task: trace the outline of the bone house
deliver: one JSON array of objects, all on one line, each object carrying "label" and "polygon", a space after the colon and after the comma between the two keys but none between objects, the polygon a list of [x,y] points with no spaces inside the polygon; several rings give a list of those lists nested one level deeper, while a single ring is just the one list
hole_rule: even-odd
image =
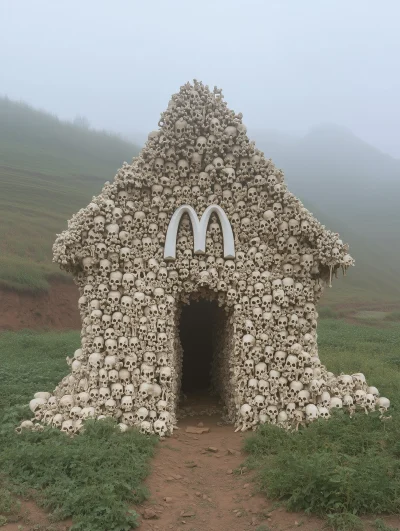
[{"label": "bone house", "polygon": [[[39,392],[30,403],[37,422],[51,423],[69,434],[78,432],[86,418],[116,417],[122,430],[135,425],[144,433],[171,434],[176,423],[176,413],[182,384],[186,393],[189,386],[207,385],[217,391],[226,409],[226,416],[238,430],[248,430],[261,423],[270,422],[294,429],[319,417],[328,418],[332,407],[345,408],[351,413],[358,407],[367,411],[379,407],[383,412],[389,405],[373,386],[369,388],[362,374],[335,376],[319,362],[317,343],[317,303],[326,285],[330,285],[338,270],[344,271],[354,263],[339,235],[323,227],[286,187],[283,174],[249,139],[241,116],[228,108],[220,91],[196,82],[182,86],[161,115],[158,130],[151,132],[141,153],[130,163],[124,163],[112,182],[107,182],[99,195],[70,219],[67,230],[57,236],[54,246],[54,260],[72,274],[79,290],[79,306],[82,320],[81,347],[69,358],[70,372],[51,394]],[[211,342],[199,363],[200,351],[195,361],[186,360],[185,312],[192,308],[191,320],[196,319],[195,306],[208,303],[215,318],[209,323]]]}]

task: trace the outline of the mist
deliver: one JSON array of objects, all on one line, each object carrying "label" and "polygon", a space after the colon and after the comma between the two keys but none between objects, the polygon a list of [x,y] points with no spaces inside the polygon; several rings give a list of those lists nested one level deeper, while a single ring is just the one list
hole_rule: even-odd
[{"label": "mist", "polygon": [[359,137],[387,153],[400,158],[400,105],[399,33],[400,5],[397,0],[378,2],[364,0],[306,1],[224,0],[189,3],[182,0],[143,2],[124,0],[106,1],[92,0],[61,3],[48,0],[0,0],[0,94],[19,99],[68,119],[81,115],[87,117],[92,127],[116,131],[133,138],[142,138],[157,126],[159,115],[166,107],[171,94],[187,81],[196,78],[209,85],[221,87],[230,107],[244,115],[244,120],[250,131],[276,130],[292,135],[303,135],[313,126],[323,123],[334,123],[348,128]]}]

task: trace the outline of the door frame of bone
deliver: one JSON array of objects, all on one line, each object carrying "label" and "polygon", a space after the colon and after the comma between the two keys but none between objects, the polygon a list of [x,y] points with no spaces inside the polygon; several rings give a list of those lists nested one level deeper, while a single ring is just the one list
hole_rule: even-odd
[{"label": "door frame of bone", "polygon": [[[234,399],[230,392],[235,387],[231,385],[230,362],[230,355],[232,348],[233,329],[232,308],[218,304],[218,295],[212,290],[203,288],[191,295],[190,300],[181,301],[178,310],[178,329],[181,346],[182,362],[177,365],[178,372],[179,390],[183,391],[185,395],[194,393],[197,401],[200,397],[204,403],[213,404],[209,412],[221,411],[215,398],[220,399],[225,407]],[[207,314],[207,330],[200,321],[200,330],[196,332],[201,334],[200,344],[205,335],[210,350],[206,355],[206,365],[209,370],[208,379],[208,388],[215,400],[205,400],[207,388],[183,389],[183,381],[185,377],[185,364],[190,365],[190,359],[194,356],[204,357],[204,353],[199,351],[199,345],[193,343],[199,335],[188,340],[187,336],[193,333],[192,328],[197,328],[196,319],[196,308],[189,308],[198,303],[211,303],[215,305],[214,309],[210,308],[212,314]],[[192,310],[194,314],[191,319],[191,326],[189,330],[184,330],[182,320],[184,312],[189,312]],[[196,361],[200,371],[204,368],[203,361]],[[185,352],[185,345],[183,340],[186,334],[186,346],[189,342],[189,352]],[[187,316],[184,321],[187,322]]]},{"label": "door frame of bone", "polygon": [[176,424],[181,348],[176,324],[179,305],[205,289],[214,293],[219,305],[228,308],[233,332],[223,339],[226,355],[224,393],[229,419],[239,430],[247,430],[267,421],[293,429],[319,417],[328,418],[332,407],[344,408],[351,413],[357,408],[367,411],[379,407],[383,415],[390,403],[360,374],[335,376],[319,361],[317,343],[317,304],[323,291],[340,269],[344,272],[354,263],[339,235],[326,229],[287,188],[283,174],[249,139],[241,115],[229,109],[219,89],[212,90],[196,80],[183,86],[172,97],[159,122],[159,129],[150,133],[142,152],[129,163],[124,163],[112,182],[107,182],[99,195],[69,220],[67,230],[58,235],[53,248],[55,261],[72,274],[80,292],[79,305],[82,320],[81,345],[69,360],[71,373],[62,380],[50,396],[39,393],[30,404],[36,421],[52,424],[69,433],[79,432],[86,418],[111,416],[117,419],[122,430],[134,425],[144,433],[171,434]]}]

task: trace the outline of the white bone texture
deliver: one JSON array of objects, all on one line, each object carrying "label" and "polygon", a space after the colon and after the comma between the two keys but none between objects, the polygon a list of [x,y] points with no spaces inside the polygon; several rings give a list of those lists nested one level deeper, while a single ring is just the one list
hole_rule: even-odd
[{"label": "white bone texture", "polygon": [[325,288],[340,269],[344,272],[354,263],[338,234],[325,229],[286,187],[283,174],[248,138],[241,116],[228,109],[221,92],[197,82],[184,84],[161,115],[158,130],[150,133],[145,147],[131,163],[124,163],[115,177],[89,205],[74,215],[53,246],[54,261],[73,275],[80,292],[79,306],[82,320],[82,342],[73,359],[68,358],[72,373],[61,381],[51,396],[40,394],[29,404],[37,422],[51,423],[71,435],[81,430],[86,418],[111,416],[118,419],[121,430],[135,426],[145,433],[171,434],[174,429],[182,374],[182,348],[179,337],[179,320],[183,305],[197,299],[216,300],[227,316],[215,325],[215,356],[212,369],[212,385],[218,388],[230,420],[238,430],[254,429],[260,423],[271,422],[287,429],[296,429],[302,424],[329,417],[331,408],[370,410],[377,408],[383,416],[391,404],[359,374],[334,376],[318,360],[316,304]]}]

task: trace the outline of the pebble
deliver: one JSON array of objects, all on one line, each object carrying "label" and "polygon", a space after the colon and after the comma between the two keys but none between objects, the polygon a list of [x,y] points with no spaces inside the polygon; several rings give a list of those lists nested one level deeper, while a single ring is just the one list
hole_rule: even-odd
[{"label": "pebble", "polygon": [[142,515],[143,519],[147,520],[152,519],[157,519],[158,517],[158,516],[155,510],[151,508],[146,508],[142,513]]},{"label": "pebble", "polygon": [[218,452],[218,448],[211,446],[210,446],[206,449],[210,452],[211,452],[215,453]]},{"label": "pebble", "polygon": [[173,498],[171,497],[165,497],[164,500],[165,502],[169,503],[173,501]]},{"label": "pebble", "polygon": [[228,469],[227,472],[227,474],[230,474],[228,475],[233,474],[233,470],[232,469]]},{"label": "pebble", "polygon": [[200,434],[209,433],[210,429],[211,428],[205,427],[200,427],[188,426],[185,431],[186,433],[193,434]]}]

